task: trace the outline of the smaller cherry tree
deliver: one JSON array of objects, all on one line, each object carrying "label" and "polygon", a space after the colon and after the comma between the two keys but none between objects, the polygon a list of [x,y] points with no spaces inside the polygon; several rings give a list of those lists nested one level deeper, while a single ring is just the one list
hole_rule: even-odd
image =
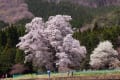
[{"label": "smaller cherry tree", "polygon": [[[93,54],[90,55],[90,64],[92,68],[97,69],[104,69],[112,68],[116,68],[120,67],[118,66],[120,62],[118,59],[118,55],[117,51],[113,49],[113,46],[111,42],[109,41],[105,41],[103,42],[99,42],[101,43],[97,46],[98,47],[94,49]],[[115,63],[117,64],[112,64]]]}]

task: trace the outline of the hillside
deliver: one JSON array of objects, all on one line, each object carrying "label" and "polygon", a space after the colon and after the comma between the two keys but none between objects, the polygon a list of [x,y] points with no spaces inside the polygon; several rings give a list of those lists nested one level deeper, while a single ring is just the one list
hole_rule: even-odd
[{"label": "hillside", "polygon": [[120,4],[120,0],[46,0],[50,2],[54,2],[58,3],[62,1],[67,1],[77,4],[85,6],[97,8],[97,7],[110,6],[112,5],[117,6],[115,5],[119,6]]},{"label": "hillside", "polygon": [[94,24],[98,27],[109,27],[116,26],[120,26],[120,11],[114,11],[116,12],[112,12],[106,15],[100,16],[101,17],[96,17],[93,22],[94,22]]},{"label": "hillside", "polygon": [[92,30],[97,28],[98,29],[106,27],[110,28],[111,27],[116,26],[120,26],[120,10],[116,11],[114,11],[104,15],[98,16],[96,16],[90,24],[86,24],[82,26],[84,27],[80,28],[81,33],[82,32],[85,31],[89,29],[91,29]]},{"label": "hillside", "polygon": [[[24,18],[28,18],[29,19],[33,17],[34,15],[37,16],[44,17],[45,19],[49,17],[48,16],[59,14],[65,14],[73,16],[71,17],[76,21],[72,21],[73,24],[77,24],[73,26],[78,27],[79,27],[83,25],[83,23],[90,22],[93,17],[93,15],[95,16],[96,14],[105,13],[113,10],[116,9],[112,7],[111,6],[120,4],[120,1],[118,0],[47,0],[49,2],[46,2],[46,0],[4,0],[0,0],[0,21],[4,21],[6,23],[14,24],[16,22]],[[99,7],[95,10],[96,9],[91,9],[88,7],[95,7],[93,8]],[[110,6],[111,7],[109,7],[106,7],[102,8],[104,6]],[[58,4],[56,4],[52,2],[60,3]],[[75,5],[73,4],[78,4],[80,5]]]},{"label": "hillside", "polygon": [[[40,0],[26,0],[27,5],[28,3],[29,11],[32,12],[35,16],[42,17],[46,20],[49,16],[59,14],[70,15],[73,19],[71,23],[72,23],[73,27],[77,27],[77,28],[81,27],[85,24],[87,23],[91,23],[92,20],[95,16],[104,15],[111,12],[112,11],[114,11],[120,9],[118,6],[101,7],[96,8],[92,8],[84,6],[71,4],[70,2],[61,2],[58,4],[53,3],[55,2],[48,2]],[[51,0],[54,1],[56,0]]]}]

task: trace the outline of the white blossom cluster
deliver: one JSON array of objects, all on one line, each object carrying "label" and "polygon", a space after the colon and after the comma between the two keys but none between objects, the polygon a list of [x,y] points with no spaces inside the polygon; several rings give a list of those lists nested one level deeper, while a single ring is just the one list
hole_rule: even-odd
[{"label": "white blossom cluster", "polygon": [[[94,50],[92,55],[91,53],[90,59],[90,63],[91,67],[95,68],[96,69],[103,69],[112,67],[114,66],[110,64],[117,62],[116,61],[118,62],[119,61],[117,57],[118,55],[117,51],[113,49],[113,47],[112,43],[108,41],[103,41],[105,42],[100,42],[100,44],[96,47],[98,48],[94,48],[96,49]],[[115,69],[115,66],[114,67]]]},{"label": "white blossom cluster", "polygon": [[0,0],[0,21],[4,21],[5,23],[14,24],[20,20],[25,19],[30,19],[34,17],[34,15],[29,11],[27,3],[26,4],[25,0]]},{"label": "white blossom cluster", "polygon": [[31,23],[26,24],[26,30],[27,34],[22,37],[20,37],[21,42],[18,45],[17,43],[17,47],[19,47],[19,49],[24,50],[26,55],[25,59],[25,63],[27,61],[32,61],[33,65],[38,68],[45,67],[47,69],[54,69],[54,64],[56,64],[58,66],[67,67],[69,68],[70,66],[74,68],[79,67],[82,59],[84,59],[86,55],[86,48],[84,46],[80,46],[80,44],[78,40],[73,39],[72,35],[73,33],[71,26],[69,22],[72,18],[70,16],[64,15],[55,15],[57,16],[53,16],[49,17],[48,21],[44,22],[42,19],[42,18],[37,17],[33,19]]}]

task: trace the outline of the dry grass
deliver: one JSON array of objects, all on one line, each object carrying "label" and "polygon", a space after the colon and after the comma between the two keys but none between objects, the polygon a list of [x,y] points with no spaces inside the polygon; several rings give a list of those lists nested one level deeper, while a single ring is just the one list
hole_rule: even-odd
[{"label": "dry grass", "polygon": [[36,80],[120,80],[120,74],[116,74],[118,75],[106,75],[92,76],[80,76],[66,77],[58,77],[49,79],[47,78],[33,79]]}]

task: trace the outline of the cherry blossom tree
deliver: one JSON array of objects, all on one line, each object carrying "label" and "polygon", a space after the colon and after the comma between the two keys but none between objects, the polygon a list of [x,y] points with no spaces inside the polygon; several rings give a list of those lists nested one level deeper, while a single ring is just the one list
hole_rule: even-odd
[{"label": "cherry blossom tree", "polygon": [[112,68],[112,69],[120,67],[120,65],[119,67],[120,62],[118,58],[118,54],[116,50],[113,49],[113,46],[111,42],[109,41],[103,41],[105,42],[100,42],[100,44],[96,47],[98,48],[94,48],[96,49],[92,52],[94,53],[90,55],[90,64],[92,68],[97,69],[105,69]]},{"label": "cherry blossom tree", "polygon": [[80,46],[79,40],[73,39],[72,34],[73,34],[73,30],[71,28],[70,22],[68,22],[72,19],[71,16],[63,15],[57,15],[55,16],[50,16],[48,20],[49,21],[44,22],[42,18],[37,17],[33,19],[33,21],[25,25],[27,34],[22,37],[20,37],[21,42],[18,43],[17,46],[19,49],[24,50],[25,54],[26,54],[25,58],[25,62],[32,62],[34,67],[38,68],[36,69],[41,69],[41,68],[54,70],[56,68],[56,64],[59,67],[69,68],[75,69],[78,67],[80,67],[80,64],[82,61],[86,56],[86,49],[84,46]]}]

